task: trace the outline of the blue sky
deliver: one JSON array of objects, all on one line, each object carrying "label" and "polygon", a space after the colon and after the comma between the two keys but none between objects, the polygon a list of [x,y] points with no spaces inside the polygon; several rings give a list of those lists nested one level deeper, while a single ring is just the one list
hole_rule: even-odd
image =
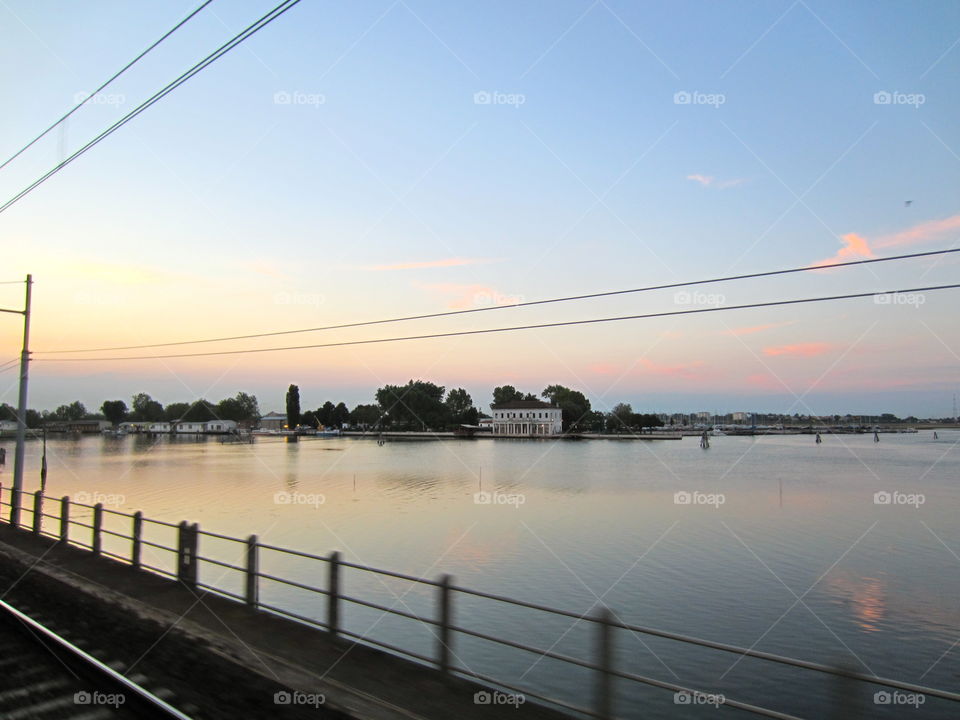
[{"label": "blue sky", "polygon": [[[332,3],[306,0],[0,215],[6,276],[36,275],[36,350],[139,343],[291,328],[816,263],[851,247],[848,259],[950,247],[958,241],[960,6],[952,2],[897,3],[755,2]],[[625,399],[650,410],[769,410],[949,413],[960,361],[954,290],[909,306],[879,307],[870,300],[792,310],[770,310],[451,341],[158,363],[36,363],[31,403],[45,408],[79,397],[89,404],[146,389],[165,401],[254,389],[271,408],[289,382],[300,382],[307,402],[368,400],[376,386],[420,376],[469,389],[484,404],[493,385],[508,381],[536,391],[555,381],[584,388],[600,407]],[[5,158],[199,3],[5,2],[0,42],[9,110],[0,117],[0,152]],[[65,125],[0,173],[2,197],[10,196],[269,8],[272,3],[216,1]],[[943,260],[713,288],[730,303],[954,282],[957,262]],[[677,305],[672,292],[536,310],[512,310],[395,329],[425,332],[671,309]],[[17,324],[6,321],[0,331],[4,360],[17,354]],[[313,340],[371,338],[383,331],[366,330]],[[3,285],[0,301],[16,303],[15,290]]]}]

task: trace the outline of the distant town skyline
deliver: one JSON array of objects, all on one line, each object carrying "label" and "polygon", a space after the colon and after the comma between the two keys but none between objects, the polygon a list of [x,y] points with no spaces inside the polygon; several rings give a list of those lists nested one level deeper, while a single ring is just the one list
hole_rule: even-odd
[{"label": "distant town skyline", "polygon": [[[537,392],[552,382],[579,388],[599,410],[622,400],[646,411],[751,410],[828,414],[852,412],[948,417],[960,385],[959,290],[798,306],[421,341],[206,358],[70,363],[42,351],[136,345],[293,329],[442,311],[951,247],[960,242],[960,125],[959,4],[945,0],[906,5],[830,2],[660,5],[562,0],[543,8],[505,3],[466,7],[427,0],[384,2],[342,6],[303,3],[158,103],[0,215],[4,282],[35,275],[30,408],[125,397],[150,388],[164,401],[254,391],[268,412],[292,377],[308,398],[369,401],[367,388],[418,377],[467,390],[479,401],[494,385],[508,383]],[[0,7],[0,59],[21,70],[4,84],[17,109],[3,116],[1,162],[193,9],[175,5],[46,5],[14,0]],[[333,342],[956,283],[957,256],[579,302],[293,336],[289,344]],[[211,5],[57,130],[0,172],[0,203],[5,201],[273,5],[255,0]],[[0,363],[18,355],[21,330],[16,316],[0,316]],[[0,373],[0,402],[16,403],[16,370]],[[0,284],[0,308],[20,305],[22,286]],[[203,347],[269,348],[271,338]]]}]

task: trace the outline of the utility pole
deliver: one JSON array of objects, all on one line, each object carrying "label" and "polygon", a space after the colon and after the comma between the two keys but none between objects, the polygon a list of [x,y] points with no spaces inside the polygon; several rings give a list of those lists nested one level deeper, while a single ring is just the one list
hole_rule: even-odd
[{"label": "utility pole", "polygon": [[23,343],[20,364],[19,396],[17,414],[17,438],[14,462],[14,476],[12,494],[10,502],[11,508],[10,522],[16,528],[19,524],[20,513],[22,502],[23,472],[26,429],[27,392],[28,384],[29,352],[29,338],[32,277],[29,273],[26,277],[25,305],[22,313],[24,317]]}]

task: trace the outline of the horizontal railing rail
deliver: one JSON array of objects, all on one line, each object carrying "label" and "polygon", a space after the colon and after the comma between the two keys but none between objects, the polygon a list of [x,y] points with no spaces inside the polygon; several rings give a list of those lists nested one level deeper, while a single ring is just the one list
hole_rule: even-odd
[{"label": "horizontal railing rail", "polygon": [[[679,684],[614,668],[613,630],[620,630],[842,678],[846,682],[865,683],[954,702],[960,701],[960,693],[868,674],[621,621],[603,606],[594,614],[580,613],[455,585],[449,576],[431,579],[343,560],[337,551],[325,556],[260,542],[254,534],[245,539],[200,529],[197,524],[168,522],[144,517],[141,512],[131,513],[73,501],[68,497],[53,498],[35,491],[31,508],[21,500],[20,508],[31,516],[18,527],[92,552],[183,583],[189,588],[211,592],[259,611],[296,621],[342,637],[438,668],[442,673],[476,680],[574,712],[607,720],[615,717],[614,678],[683,694],[703,695],[707,693]],[[592,707],[583,707],[526,687],[514,686],[509,680],[482,674],[454,663],[455,636],[470,637],[591,671],[596,678]],[[453,621],[454,596],[476,598],[593,625],[598,640],[594,659],[587,660],[465,627]],[[344,602],[418,623],[432,633],[436,652],[429,655],[346,629],[340,619]],[[347,569],[429,588],[435,593],[435,616],[427,616],[404,605],[405,610],[341,592],[341,574]],[[326,587],[319,587],[262,571],[259,564],[263,551],[325,564]],[[277,583],[326,598],[326,618],[319,620],[259,599],[263,583]],[[243,546],[245,562],[241,564],[199,554],[199,540],[202,536]],[[198,567],[202,562],[243,576],[242,593],[198,580]],[[781,720],[799,720],[795,715],[724,697],[722,705],[756,715]],[[176,530],[176,548],[143,537],[144,524]],[[142,562],[142,547],[174,554],[174,567],[169,569]],[[129,555],[103,549],[103,536],[130,542]],[[104,515],[131,520],[129,532],[104,527]],[[90,523],[71,517],[71,507],[89,510]],[[70,535],[73,527],[89,531],[89,543]],[[44,519],[60,523],[57,533],[43,529]],[[0,485],[0,506],[13,509],[13,501],[4,501],[4,488]],[[45,502],[59,506],[59,515],[43,511]]]}]

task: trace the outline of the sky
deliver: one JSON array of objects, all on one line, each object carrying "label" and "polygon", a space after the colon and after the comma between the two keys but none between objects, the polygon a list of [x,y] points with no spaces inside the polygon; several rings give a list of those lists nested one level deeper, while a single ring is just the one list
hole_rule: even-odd
[{"label": "sky", "polygon": [[[951,284],[959,278],[957,255],[515,309],[517,302],[960,246],[960,6],[955,2],[626,2],[622,0],[455,3],[418,1],[303,2],[140,115],[0,215],[1,282],[34,275],[30,407],[50,408],[79,398],[89,408],[145,390],[163,403],[255,392],[263,411],[281,409],[288,384],[299,384],[304,408],[326,401],[370,402],[377,386],[420,378],[468,390],[483,409],[496,385],[511,384],[534,393],[555,382],[582,390],[600,411],[626,400],[638,411],[950,414],[960,385],[960,323],[956,322],[957,290],[449,338],[207,357],[110,361],[121,352],[47,356],[44,351],[136,345],[295,329],[478,307],[504,307],[470,315],[181,348],[208,351],[329,343]],[[0,76],[6,101],[0,120],[0,153],[4,160],[200,4],[195,2],[75,2],[4,0],[0,5]],[[0,172],[0,202],[11,197],[268,10],[273,2],[217,0],[49,135]],[[16,314],[0,316],[0,364],[18,355],[22,327]],[[22,305],[23,286],[0,284],[0,308]],[[0,373],[0,401],[16,403],[16,371]]]}]

